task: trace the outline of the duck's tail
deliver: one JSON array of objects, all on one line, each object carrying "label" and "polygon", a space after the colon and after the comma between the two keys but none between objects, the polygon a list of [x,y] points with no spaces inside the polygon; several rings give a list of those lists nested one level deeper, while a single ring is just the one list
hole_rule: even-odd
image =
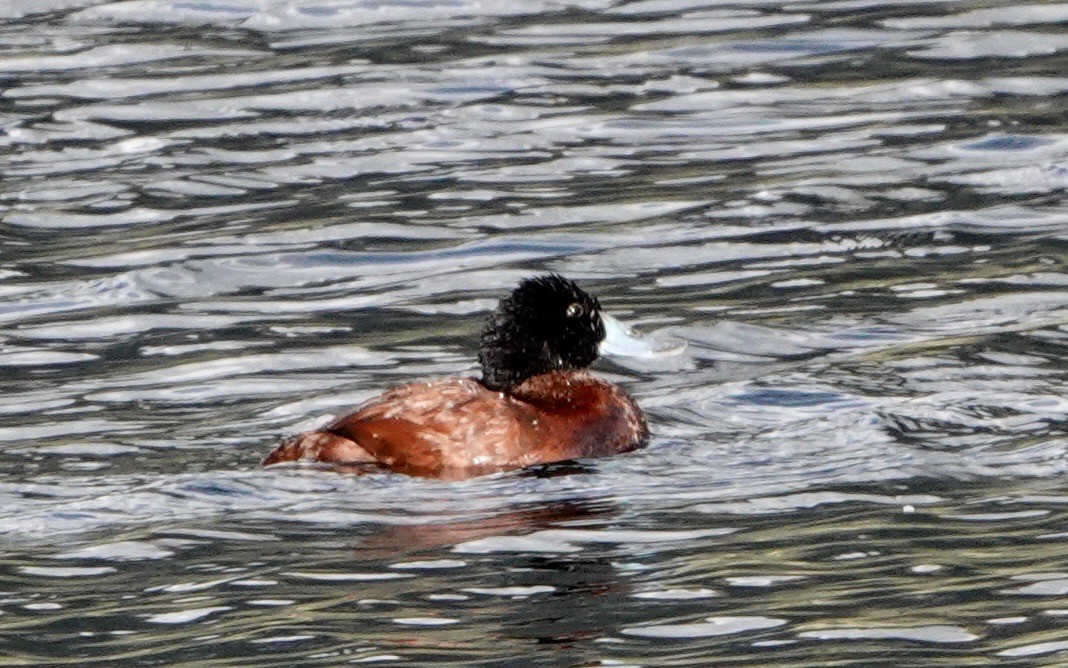
[{"label": "duck's tail", "polygon": [[340,464],[372,464],[377,461],[355,441],[327,431],[311,431],[289,437],[263,460],[262,465],[267,466],[287,462],[304,461]]}]

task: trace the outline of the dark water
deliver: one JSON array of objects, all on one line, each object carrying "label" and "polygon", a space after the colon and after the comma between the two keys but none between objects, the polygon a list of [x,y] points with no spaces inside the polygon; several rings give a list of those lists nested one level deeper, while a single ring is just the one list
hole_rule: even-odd
[{"label": "dark water", "polygon": [[[1066,3],[662,0],[630,1],[464,0],[7,0],[0,4],[0,661],[9,666],[331,666],[373,661],[389,665],[687,666],[1062,666],[1068,664],[1068,362],[1068,206],[1068,40]],[[652,447],[638,454],[455,483],[256,468],[277,439],[402,380],[472,371],[475,333],[493,301],[522,277],[547,269],[573,276],[642,329],[688,340],[685,356],[633,366],[599,365],[638,398],[654,427]]]}]

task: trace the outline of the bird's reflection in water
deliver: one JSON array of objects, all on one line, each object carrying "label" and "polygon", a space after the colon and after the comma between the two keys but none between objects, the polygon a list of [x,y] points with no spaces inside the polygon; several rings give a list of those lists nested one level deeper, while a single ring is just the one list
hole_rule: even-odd
[{"label": "bird's reflection in water", "polygon": [[[475,588],[475,598],[488,591],[513,603],[494,607],[500,615],[495,621],[499,637],[521,642],[535,651],[537,646],[565,647],[581,639],[611,634],[619,625],[619,614],[626,609],[630,589],[618,571],[617,563],[628,559],[612,541],[573,543],[549,540],[543,545],[528,544],[520,540],[473,552],[467,548],[477,540],[531,537],[540,532],[564,529],[581,529],[584,533],[613,528],[620,511],[612,501],[583,500],[527,505],[485,518],[420,525],[387,526],[362,540],[354,555],[359,561],[387,558],[396,561],[451,558],[469,562],[463,572],[453,571],[434,576],[448,578],[441,582],[454,591]],[[549,477],[592,473],[594,467],[580,462],[565,462],[529,469],[517,475],[524,477]],[[468,608],[468,602],[460,600],[450,604],[457,613]]]},{"label": "bird's reflection in water", "polygon": [[[378,527],[376,532],[362,539],[356,551],[357,559],[376,560],[384,558],[400,560],[432,552],[485,538],[528,535],[538,531],[579,523],[584,526],[589,521],[597,520],[598,525],[613,518],[615,508],[611,503],[591,500],[525,504],[508,511],[480,518],[419,524],[385,525]],[[551,477],[589,472],[580,464],[554,464],[522,475],[526,476]]]}]

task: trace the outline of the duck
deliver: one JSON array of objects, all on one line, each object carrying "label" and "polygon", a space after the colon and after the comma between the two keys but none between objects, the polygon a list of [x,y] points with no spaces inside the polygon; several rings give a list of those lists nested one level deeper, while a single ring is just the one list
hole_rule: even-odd
[{"label": "duck", "polygon": [[389,471],[418,477],[460,479],[539,465],[620,454],[644,447],[649,441],[649,425],[635,400],[620,387],[592,374],[588,368],[603,354],[652,356],[655,350],[603,310],[598,300],[569,279],[555,273],[524,279],[512,292],[500,300],[481,332],[479,352],[480,377],[454,377],[406,384],[387,391],[319,428],[284,439],[261,463],[266,467],[288,462],[316,463],[354,472]]}]

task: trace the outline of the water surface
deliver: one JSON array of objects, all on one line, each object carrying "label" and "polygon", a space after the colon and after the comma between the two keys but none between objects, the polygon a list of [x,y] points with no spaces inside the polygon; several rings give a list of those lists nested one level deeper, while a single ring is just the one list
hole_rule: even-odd
[{"label": "water surface", "polygon": [[[1065,3],[667,0],[557,2],[332,0],[10,0],[0,10],[0,648],[8,665],[445,665],[1056,666],[1068,661],[1068,436],[1068,272],[1068,125]],[[688,341],[685,355],[652,363],[599,363],[599,372],[627,387],[647,412],[655,436],[646,451],[449,484],[382,474],[356,478],[309,470],[259,470],[258,461],[279,439],[405,380],[473,371],[477,329],[497,298],[523,277],[551,269],[575,278],[642,330]]]}]

